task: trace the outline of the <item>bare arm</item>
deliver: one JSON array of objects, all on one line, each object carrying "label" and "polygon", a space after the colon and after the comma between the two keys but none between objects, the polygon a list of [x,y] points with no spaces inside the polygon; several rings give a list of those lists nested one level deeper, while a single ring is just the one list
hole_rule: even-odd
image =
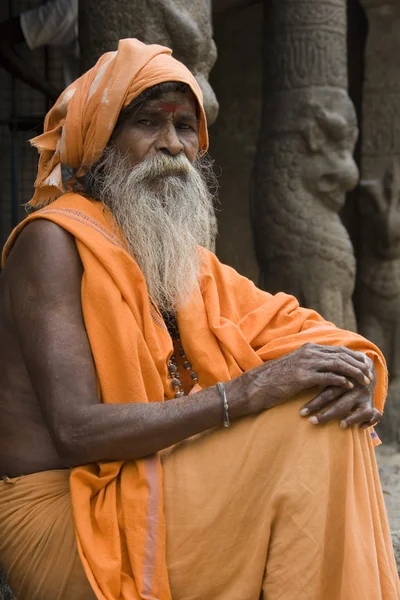
[{"label": "bare arm", "polygon": [[[200,432],[222,424],[222,403],[216,389],[212,387],[189,397],[162,402],[135,403],[133,398],[126,398],[126,404],[101,404],[98,400],[95,368],[83,319],[81,304],[82,265],[73,237],[54,223],[42,219],[28,225],[21,234],[6,264],[8,272],[13,313],[20,344],[32,384],[57,451],[67,467],[105,460],[130,460],[149,455]],[[347,379],[352,378],[361,385],[368,383],[369,366],[365,363],[362,355],[350,351],[308,344],[297,351],[247,372],[226,384],[231,420],[270,408],[291,398],[303,390],[318,386],[354,387]]]},{"label": "bare arm", "polygon": [[19,17],[15,17],[7,21],[0,23],[0,65],[8,71],[13,76],[19,79],[48,96],[54,100],[58,98],[60,92],[45,79],[40,74],[32,65],[21,57],[15,48],[15,45],[24,42],[24,36],[21,27]]},{"label": "bare arm", "polygon": [[[21,346],[31,380],[58,453],[67,465],[75,465],[104,460],[133,459],[150,454],[200,432],[222,424],[222,403],[215,387],[198,393],[195,400],[191,397],[156,403],[135,403],[133,398],[127,398],[124,405],[101,404],[98,400],[95,368],[81,310],[81,289],[82,267],[73,237],[55,224],[43,219],[29,224],[19,238],[6,266],[12,274],[11,297],[14,316]],[[236,401],[233,393],[230,399],[232,419],[249,413],[243,401]]]}]

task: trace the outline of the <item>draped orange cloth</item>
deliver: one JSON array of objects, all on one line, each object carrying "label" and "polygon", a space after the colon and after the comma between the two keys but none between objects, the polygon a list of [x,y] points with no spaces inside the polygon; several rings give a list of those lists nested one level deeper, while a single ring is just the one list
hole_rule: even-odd
[{"label": "draped orange cloth", "polygon": [[95,66],[70,85],[61,95],[46,117],[43,134],[30,141],[40,151],[40,156],[35,194],[28,204],[35,207],[46,205],[65,191],[62,182],[61,163],[76,170],[78,175],[83,175],[86,167],[91,165],[98,159],[105,148],[115,127],[121,109],[127,106],[146,89],[160,83],[168,81],[177,81],[189,84],[197,100],[199,111],[198,133],[200,153],[203,154],[208,149],[208,138],[206,118],[202,103],[203,99],[202,92],[195,78],[183,64],[172,57],[171,49],[158,45],[147,45],[136,39],[124,39],[119,42],[118,50],[102,55]]},{"label": "draped orange cloth", "polygon": [[[143,275],[115,231],[111,216],[102,204],[75,194],[67,194],[30,216],[14,230],[4,249],[3,258],[5,262],[19,233],[30,221],[40,218],[49,219],[74,235],[84,269],[81,295],[84,320],[98,375],[100,401],[106,403],[154,402],[172,398],[173,393],[167,368],[172,349],[172,342],[160,315],[150,301]],[[201,249],[203,260],[201,289],[196,293],[189,305],[178,313],[178,323],[183,346],[203,388],[238,376],[245,371],[290,352],[307,342],[344,346],[364,352],[374,360],[377,376],[375,404],[382,411],[387,389],[387,375],[383,355],[374,345],[356,334],[338,329],[311,310],[300,308],[295,298],[282,293],[273,296],[256,288],[253,283],[221,263],[212,253]],[[162,469],[158,455],[135,461],[102,462],[73,469],[70,481],[71,495],[79,553],[90,584],[99,600],[170,600],[165,551],[165,525],[163,512]]]}]

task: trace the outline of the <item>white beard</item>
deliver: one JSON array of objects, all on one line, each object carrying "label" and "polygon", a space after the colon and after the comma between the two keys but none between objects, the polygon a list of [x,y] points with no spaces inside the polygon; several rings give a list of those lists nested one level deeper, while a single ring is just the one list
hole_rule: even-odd
[{"label": "white beard", "polygon": [[162,312],[175,312],[189,302],[199,285],[201,262],[199,246],[211,247],[214,233],[213,218],[214,214],[213,195],[208,188],[207,180],[216,186],[211,163],[199,163],[194,167],[185,155],[171,156],[160,152],[152,159],[147,160],[132,168],[116,148],[109,146],[88,176],[95,199],[102,201],[110,210],[126,241],[129,250],[136,260],[145,278],[150,297]]}]

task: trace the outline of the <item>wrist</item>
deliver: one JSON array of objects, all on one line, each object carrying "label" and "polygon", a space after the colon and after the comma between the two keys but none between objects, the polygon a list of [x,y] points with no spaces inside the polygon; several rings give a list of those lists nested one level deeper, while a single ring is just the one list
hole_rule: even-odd
[{"label": "wrist", "polygon": [[249,393],[249,389],[248,378],[246,377],[247,373],[246,373],[230,381],[225,383],[225,389],[229,410],[230,419],[233,420],[247,416],[256,412],[258,412],[252,405],[251,395]]},{"label": "wrist", "polygon": [[223,426],[227,428],[230,427],[229,408],[226,391],[225,385],[226,384],[222,382],[218,382],[216,385],[217,389],[219,393],[222,405],[223,415]]}]

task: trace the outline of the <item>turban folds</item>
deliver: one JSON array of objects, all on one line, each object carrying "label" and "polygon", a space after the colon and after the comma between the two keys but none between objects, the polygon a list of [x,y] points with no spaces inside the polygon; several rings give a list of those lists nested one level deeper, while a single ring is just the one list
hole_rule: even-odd
[{"label": "turban folds", "polygon": [[28,204],[34,207],[44,206],[63,193],[61,163],[77,170],[77,175],[83,175],[86,169],[98,159],[105,148],[115,127],[121,110],[127,106],[146,89],[165,81],[176,81],[188,84],[195,96],[199,107],[199,124],[198,135],[200,152],[205,153],[208,147],[208,138],[206,118],[203,106],[202,92],[195,78],[183,64],[172,57],[172,51],[168,48],[158,45],[147,45],[136,39],[124,39],[119,42],[117,51],[107,53],[100,57],[96,65],[68,87],[61,95],[46,117],[43,134],[31,140],[32,145],[38,148],[40,156],[34,196]]}]

